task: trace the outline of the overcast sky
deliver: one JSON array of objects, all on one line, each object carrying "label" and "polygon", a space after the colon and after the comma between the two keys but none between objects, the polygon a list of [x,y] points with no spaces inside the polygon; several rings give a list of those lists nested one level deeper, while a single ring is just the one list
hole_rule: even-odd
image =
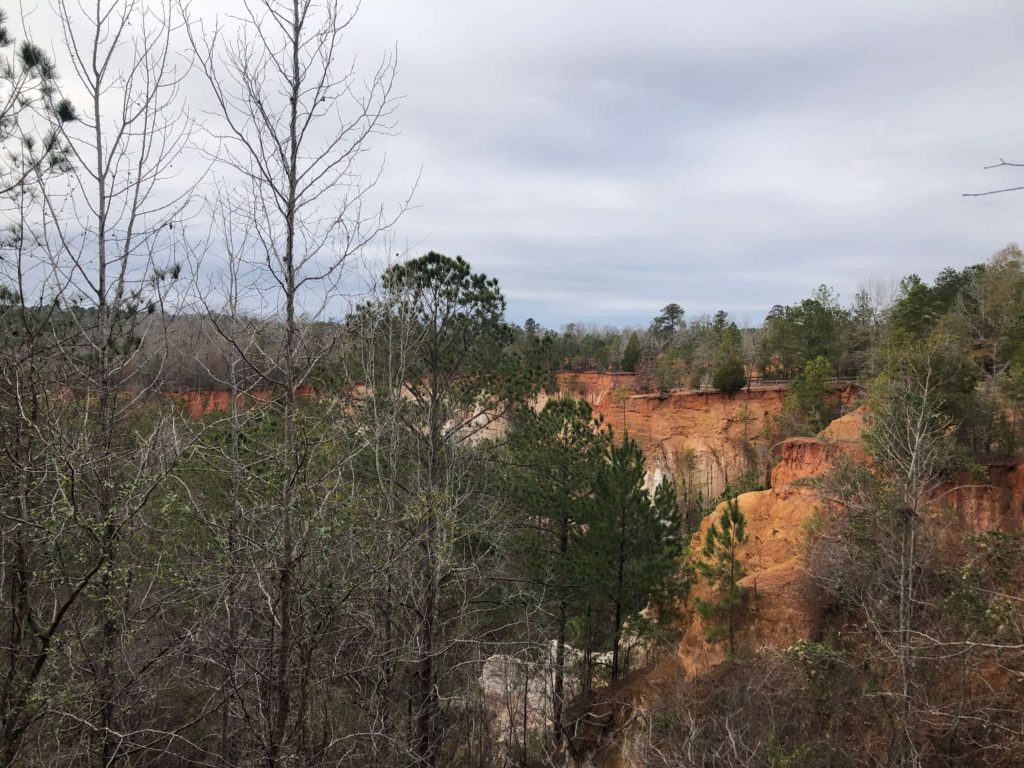
[{"label": "overcast sky", "polygon": [[[773,304],[799,301],[824,282],[848,299],[869,280],[887,282],[913,271],[930,280],[943,266],[981,262],[1009,242],[1023,240],[1024,192],[968,199],[961,193],[1024,184],[1024,169],[981,170],[1001,157],[1024,162],[1024,4],[1023,0],[694,1],[520,0],[365,0],[344,44],[367,66],[395,44],[399,55],[397,135],[376,143],[388,155],[382,194],[398,203],[420,175],[414,205],[395,230],[397,248],[464,256],[478,270],[499,278],[515,322],[531,317],[554,329],[568,322],[646,324],[667,302],[681,303],[690,317],[725,309],[741,322],[758,323]],[[224,19],[245,0],[191,0],[197,14]],[[196,110],[209,101],[208,86],[188,80],[186,97]]]},{"label": "overcast sky", "polygon": [[573,321],[646,323],[666,302],[679,302],[691,316],[722,308],[756,323],[772,304],[798,301],[823,282],[849,297],[864,281],[916,272],[929,279],[943,266],[980,262],[1008,242],[1020,239],[1024,194],[970,199],[960,193],[1024,183],[1024,169],[980,170],[1000,158],[1024,160],[1024,3],[973,0],[912,2],[652,2],[423,0],[365,0],[355,29],[362,51],[398,42],[401,134],[388,141],[388,181],[396,194],[423,168],[415,209],[400,223],[398,238],[416,249],[463,255],[476,267],[501,279],[514,321],[533,317],[551,328]]}]

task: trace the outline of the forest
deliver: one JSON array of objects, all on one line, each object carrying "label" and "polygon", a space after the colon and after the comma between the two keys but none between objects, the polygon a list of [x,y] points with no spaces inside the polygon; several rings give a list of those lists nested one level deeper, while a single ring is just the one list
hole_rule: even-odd
[{"label": "forest", "polygon": [[[740,323],[725,311],[689,318],[682,304],[667,304],[642,328],[512,323],[501,284],[459,255],[395,252],[391,235],[411,201],[381,202],[381,171],[370,151],[396,130],[395,53],[358,75],[337,57],[351,13],[336,2],[259,0],[229,28],[208,25],[186,5],[104,0],[88,6],[57,0],[45,37],[62,41],[53,52],[19,34],[10,14],[0,18],[0,185],[5,216],[0,261],[0,760],[2,768],[437,766],[1017,766],[1024,751],[1024,456],[1024,255],[1015,244],[925,281],[916,275],[844,299],[825,284],[799,303],[775,305],[761,324]],[[704,440],[735,452],[740,469],[711,485],[659,453],[636,414],[690,397],[699,408],[739,414]],[[802,510],[788,530],[800,569],[787,598],[819,617],[806,635],[791,616],[775,645],[760,634],[777,596],[754,551],[769,534],[753,503],[783,497]],[[185,75],[202,81],[210,111],[200,119],[184,103]],[[814,450],[825,458],[785,489],[780,472]],[[581,375],[610,376],[616,386],[598,397],[581,385]],[[861,418],[854,439],[829,438],[830,425]],[[754,428],[755,393],[770,397]]]}]

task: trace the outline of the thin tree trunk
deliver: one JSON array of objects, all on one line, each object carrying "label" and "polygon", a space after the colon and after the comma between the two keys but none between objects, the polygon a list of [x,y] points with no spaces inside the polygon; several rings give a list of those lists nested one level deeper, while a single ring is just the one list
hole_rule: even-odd
[{"label": "thin tree trunk", "polygon": [[[557,749],[561,744],[563,739],[564,687],[565,665],[565,653],[568,604],[564,599],[559,602],[556,635],[555,672],[553,691],[553,708],[552,719],[554,743]],[[560,522],[559,541],[559,556],[564,559],[568,551],[569,535],[569,521],[567,516],[563,515]]]},{"label": "thin tree trunk", "polygon": [[613,625],[614,633],[613,637],[611,678],[613,682],[619,678],[619,663],[623,616],[621,596],[624,590],[624,574],[626,559],[625,545],[626,539],[626,518],[627,514],[625,502],[620,509],[618,554],[616,576],[616,595]]},{"label": "thin tree trunk", "polygon": [[913,715],[913,656],[911,644],[912,618],[914,595],[914,570],[916,558],[916,516],[914,510],[908,507],[902,511],[902,525],[901,560],[899,594],[899,661],[901,680],[901,693],[900,710],[901,716],[900,761],[901,765],[911,765],[915,764],[911,732],[911,722]]},{"label": "thin tree trunk", "polygon": [[284,409],[283,417],[285,473],[282,490],[282,546],[279,554],[278,619],[279,634],[275,665],[276,691],[275,716],[271,731],[269,767],[276,768],[286,737],[292,696],[290,667],[293,639],[293,630],[295,546],[293,524],[294,484],[300,471],[296,446],[295,421],[296,397],[296,257],[297,169],[299,144],[298,127],[298,111],[301,83],[300,56],[303,21],[298,0],[293,0],[289,45],[291,49],[290,98],[285,216],[286,239],[284,259],[285,337],[283,349]]}]

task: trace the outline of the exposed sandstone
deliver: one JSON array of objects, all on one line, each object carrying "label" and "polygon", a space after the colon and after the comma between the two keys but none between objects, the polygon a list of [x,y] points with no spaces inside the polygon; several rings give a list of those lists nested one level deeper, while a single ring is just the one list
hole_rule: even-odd
[{"label": "exposed sandstone", "polygon": [[716,496],[752,466],[761,468],[768,448],[766,430],[781,410],[786,392],[782,387],[754,387],[731,396],[715,392],[674,391],[665,395],[638,395],[632,392],[632,374],[577,373],[559,375],[560,393],[584,397],[598,415],[619,434],[626,430],[644,451],[654,482],[667,474],[694,492],[700,491],[706,497]]},{"label": "exposed sandstone", "polygon": [[981,477],[961,476],[941,499],[940,504],[955,512],[959,528],[965,532],[978,533],[991,530],[1010,531],[1024,526],[1024,463],[989,464]]},{"label": "exposed sandstone", "polygon": [[[792,438],[783,442],[775,451],[778,461],[772,471],[772,487],[768,490],[740,495],[737,502],[746,519],[747,542],[740,548],[740,558],[748,574],[740,583],[747,589],[747,607],[739,630],[738,641],[742,647],[754,649],[766,646],[786,647],[797,640],[814,637],[821,620],[821,611],[807,578],[803,558],[807,526],[822,505],[816,491],[800,482],[827,473],[840,455],[862,455],[859,440],[864,414],[863,409],[858,409],[837,420],[816,438]],[[710,644],[705,639],[707,628],[694,608],[694,598],[710,599],[707,586],[699,579],[684,610],[684,633],[678,649],[679,660],[688,677],[704,673],[725,659],[726,647],[723,643]],[[692,543],[692,551],[701,551],[708,526],[718,519],[720,509],[704,520]]]},{"label": "exposed sandstone", "polygon": [[[680,484],[709,498],[716,497],[748,470],[754,470],[760,482],[768,483],[766,460],[770,449],[768,437],[785,401],[787,390],[785,386],[756,384],[733,395],[713,391],[675,390],[663,395],[634,393],[633,374],[583,372],[559,374],[560,394],[586,398],[595,413],[618,432],[627,431],[645,453],[654,485],[663,475],[671,476]],[[849,404],[856,393],[853,387],[843,387],[836,390],[836,404]],[[829,440],[846,440],[846,436],[837,434],[825,437]]]},{"label": "exposed sandstone", "polygon": [[[827,513],[822,500],[808,480],[828,472],[840,456],[867,460],[860,439],[866,412],[861,407],[832,422],[817,438],[791,438],[773,449],[772,488],[737,497],[746,518],[747,541],[739,553],[748,574],[741,583],[748,588],[748,601],[739,625],[738,644],[746,650],[789,647],[799,640],[815,639],[824,620],[823,609],[810,582],[804,564],[804,549],[809,521],[819,512]],[[682,636],[675,654],[593,694],[590,700],[578,702],[569,714],[574,746],[596,766],[607,768],[639,764],[629,755],[634,746],[644,740],[644,727],[632,734],[631,726],[640,711],[648,710],[675,691],[681,680],[704,676],[709,680],[722,671],[726,647],[705,641],[707,628],[694,608],[694,597],[710,597],[706,585],[699,579],[682,610]],[[956,479],[933,506],[953,541],[967,534],[991,530],[1013,531],[1024,526],[1024,464],[998,464],[987,467],[983,477],[964,476]],[[994,669],[986,672],[985,683],[998,688],[1008,684],[1008,676]],[[700,551],[708,527],[718,514],[706,517],[692,544],[693,551]]]},{"label": "exposed sandstone", "polygon": [[[826,510],[818,493],[804,481],[828,472],[841,455],[860,460],[866,459],[859,437],[864,424],[865,409],[860,408],[835,421],[816,438],[792,438],[777,446],[770,490],[740,495],[737,501],[746,518],[747,541],[740,549],[740,558],[748,574],[740,583],[747,588],[747,604],[738,634],[740,646],[753,650],[767,646],[783,649],[802,639],[814,639],[822,620],[822,608],[807,577],[804,561],[804,543],[812,517]],[[984,477],[959,477],[938,494],[932,508],[947,527],[950,541],[968,534],[991,530],[1013,531],[1024,525],[1024,464],[987,466]],[[710,598],[707,586],[699,579],[684,610],[684,634],[678,648],[679,661],[688,676],[704,674],[725,659],[725,644],[708,644],[705,638],[707,628],[693,607],[695,597]],[[692,543],[692,550],[700,552],[708,526],[718,518],[719,510],[704,520]],[[956,515],[942,514],[954,510]]]},{"label": "exposed sandstone", "polygon": [[[228,390],[194,390],[170,392],[166,395],[192,420],[199,420],[211,414],[229,412],[231,404],[231,396]],[[273,397],[273,390],[264,388],[250,390],[237,396],[237,405],[242,411],[268,403]],[[316,392],[310,385],[302,385],[296,389],[296,395],[300,398],[312,397]]]}]

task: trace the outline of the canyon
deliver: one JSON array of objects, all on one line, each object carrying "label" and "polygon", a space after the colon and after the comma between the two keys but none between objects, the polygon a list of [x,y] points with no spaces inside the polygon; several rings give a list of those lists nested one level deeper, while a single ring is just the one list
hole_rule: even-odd
[{"label": "canyon", "polygon": [[[738,551],[747,575],[739,582],[747,594],[736,631],[737,646],[754,653],[792,648],[800,642],[818,640],[827,619],[825,607],[807,571],[806,548],[810,527],[818,516],[837,513],[821,495],[813,482],[845,459],[870,462],[860,441],[867,411],[861,406],[841,416],[815,437],[793,437],[771,447],[770,488],[738,495],[737,502],[746,520],[746,540]],[[725,643],[707,641],[708,627],[696,608],[697,600],[712,598],[708,585],[698,578],[680,609],[680,638],[673,653],[577,703],[572,713],[572,751],[588,765],[614,767],[634,765],[629,756],[647,713],[659,708],[690,681],[711,680],[727,662]],[[978,468],[977,472],[952,478],[936,493],[923,524],[935,526],[951,547],[965,536],[990,532],[1012,532],[1024,528],[1024,464],[1000,463]],[[708,432],[703,437],[719,456],[733,437],[728,428],[722,433]],[[691,544],[691,551],[700,552],[710,524],[717,520],[721,508],[704,519]],[[730,407],[719,405],[721,423],[728,424]],[[999,685],[1016,684],[1000,678]],[[658,432],[646,439],[658,440]]]},{"label": "canyon", "polygon": [[[558,374],[559,395],[582,397],[591,405],[594,414],[618,434],[625,432],[639,444],[647,459],[652,488],[665,476],[673,478],[682,495],[700,494],[704,499],[716,498],[745,474],[752,485],[768,486],[771,482],[769,459],[773,449],[771,442],[775,418],[781,413],[788,389],[785,385],[753,385],[732,395],[715,391],[675,390],[662,394],[637,394],[634,390],[634,375],[584,372]],[[858,390],[852,385],[836,384],[833,396],[835,407],[850,408]]]},{"label": "canyon", "polygon": [[[779,650],[819,638],[828,616],[807,571],[805,556],[809,528],[817,517],[834,513],[813,483],[843,459],[867,460],[860,438],[867,414],[853,386],[835,385],[834,404],[843,414],[815,437],[795,437],[773,442],[774,419],[782,411],[787,391],[784,386],[754,385],[731,396],[713,391],[675,391],[663,394],[636,394],[631,374],[560,373],[556,391],[536,398],[535,407],[541,408],[550,397],[569,396],[585,399],[600,422],[636,440],[647,457],[650,487],[667,475],[684,494],[699,494],[705,501],[719,496],[745,474],[764,489],[740,494],[736,500],[746,519],[747,538],[738,551],[747,575],[741,581],[747,596],[737,628],[737,643],[750,651]],[[710,598],[707,586],[698,579],[679,610],[678,638],[672,653],[577,702],[567,711],[570,750],[584,763],[596,766],[630,766],[629,752],[640,721],[688,681],[711,679],[727,660],[725,644],[707,642],[707,626],[696,609],[696,600]],[[933,519],[952,541],[970,533],[1019,530],[1024,524],[1024,464],[1000,462],[950,480],[934,506]],[[481,682],[504,729],[511,726],[504,702],[526,699],[531,730],[548,728],[546,674],[543,669],[521,669],[510,659],[495,656],[487,661]],[[170,396],[193,419],[229,409],[227,393],[194,392]],[[699,551],[717,512],[705,517],[694,534],[690,551]],[[242,405],[255,408],[270,397],[270,392],[254,392]],[[488,426],[487,434],[500,435],[501,424]]]}]

